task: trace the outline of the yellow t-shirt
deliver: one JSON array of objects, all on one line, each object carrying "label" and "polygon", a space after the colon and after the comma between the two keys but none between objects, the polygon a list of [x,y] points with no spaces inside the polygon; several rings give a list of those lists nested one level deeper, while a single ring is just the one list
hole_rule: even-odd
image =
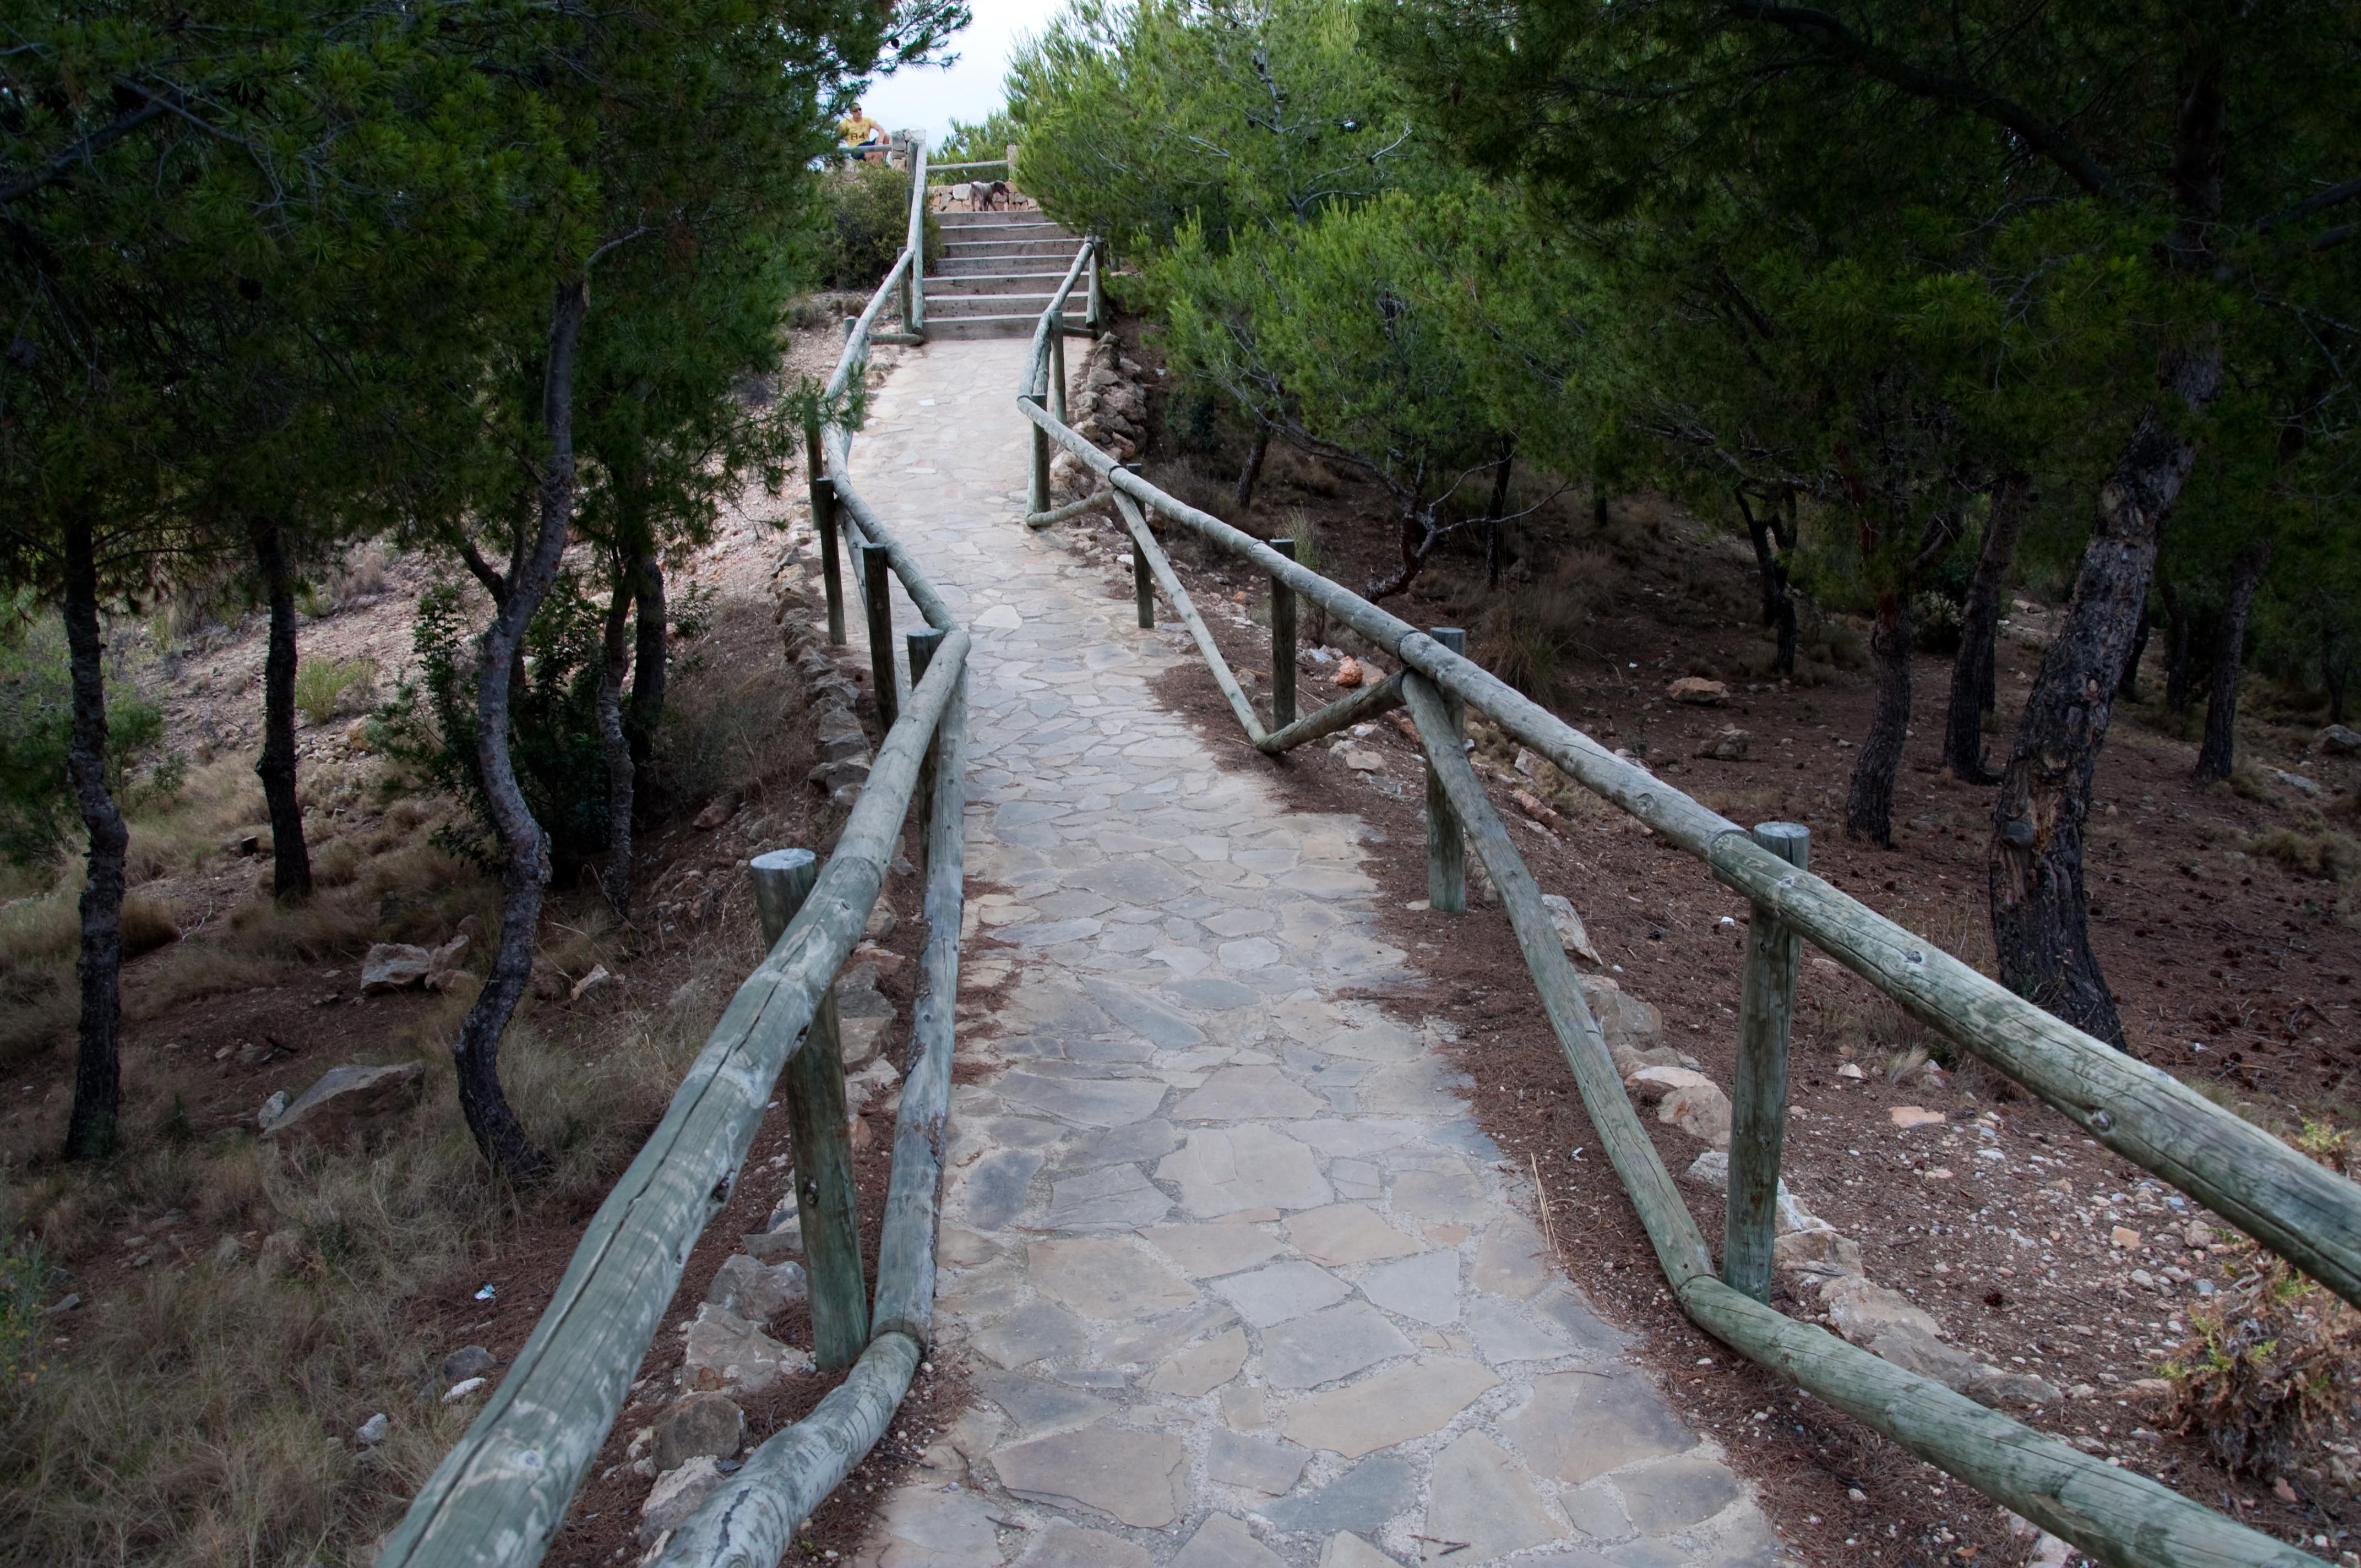
[{"label": "yellow t-shirt", "polygon": [[848,147],[857,147],[886,139],[883,127],[864,114],[857,112],[840,122],[841,144]]}]

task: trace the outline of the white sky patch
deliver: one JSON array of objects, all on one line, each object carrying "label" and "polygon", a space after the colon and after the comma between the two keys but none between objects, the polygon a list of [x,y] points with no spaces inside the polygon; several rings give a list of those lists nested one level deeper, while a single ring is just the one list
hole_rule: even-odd
[{"label": "white sky patch", "polygon": [[1038,34],[1063,7],[1065,0],[971,0],[973,20],[952,42],[959,59],[952,67],[908,69],[873,82],[862,103],[871,116],[891,131],[925,130],[930,145],[939,146],[949,136],[951,119],[978,123],[1003,104],[1005,72],[1022,38]]}]

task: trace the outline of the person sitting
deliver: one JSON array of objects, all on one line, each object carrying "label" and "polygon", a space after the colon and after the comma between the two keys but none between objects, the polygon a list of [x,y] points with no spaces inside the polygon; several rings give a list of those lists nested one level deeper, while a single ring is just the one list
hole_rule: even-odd
[{"label": "person sitting", "polygon": [[884,157],[890,138],[885,130],[856,104],[850,115],[840,122],[840,146],[855,150],[865,159],[873,161]]}]

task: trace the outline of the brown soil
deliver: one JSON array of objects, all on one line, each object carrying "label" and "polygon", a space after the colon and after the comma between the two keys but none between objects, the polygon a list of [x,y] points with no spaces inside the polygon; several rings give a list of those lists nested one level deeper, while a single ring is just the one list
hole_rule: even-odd
[{"label": "brown soil", "polygon": [[[1785,1177],[1804,1205],[1861,1243],[1870,1277],[1917,1298],[1960,1346],[2073,1392],[2061,1407],[2013,1415],[2331,1559],[2361,1542],[2361,1505],[2274,1478],[2227,1475],[2137,1383],[2187,1345],[2195,1283],[2250,1273],[2252,1251],[2231,1229],[1971,1060],[1887,1079],[1902,1052],[1949,1050],[1858,979],[1814,953],[1800,988]],[[1165,678],[1164,696],[1234,767],[1259,769],[1304,810],[1355,809],[1372,826],[1387,927],[1420,970],[1386,1002],[1455,1024],[1477,1114],[1513,1166],[1535,1179],[1564,1263],[1604,1312],[1632,1331],[1668,1395],[1754,1479],[1784,1540],[1812,1563],[2023,1563],[2031,1541],[2000,1508],[1715,1343],[1681,1316],[1591,1129],[1497,904],[1455,917],[1426,912],[1421,755],[1394,720],[1380,720],[1353,743],[1384,758],[1381,772],[1357,773],[1320,743],[1271,762],[1247,745],[1207,673],[1193,661]],[[1989,970],[1983,869],[1990,794],[1938,771],[1947,660],[1916,660],[1918,721],[1896,790],[1896,849],[1877,850],[1841,833],[1841,797],[1873,696],[1867,674],[1817,668],[1812,688],[1742,678],[1763,644],[1728,607],[1748,603],[1750,563],[1696,524],[1641,497],[1614,506],[1606,537],[1569,509],[1522,541],[1532,554],[1615,542],[1620,592],[1584,641],[1584,667],[1555,694],[1559,713],[1608,745],[1641,746],[1660,773],[1737,820],[1801,819],[1814,828],[1813,869],[1860,900]],[[2100,765],[2091,863],[2093,937],[2138,1053],[2284,1131],[2310,1114],[2351,1126],[2361,946],[2332,883],[2301,878],[2242,846],[2298,817],[2285,788],[2254,798],[2191,783],[2193,747],[2122,713]],[[1513,745],[1477,727],[1479,765],[1538,882],[1572,898],[1619,981],[1664,1011],[1667,1038],[1725,1086],[1732,1080],[1745,906],[1689,858],[1602,804],[1540,831],[1511,806]],[[1393,565],[1377,492],[1334,473],[1291,462],[1268,479],[1247,527],[1268,532],[1299,511],[1318,525],[1334,578],[1356,587]],[[1267,588],[1251,574],[1182,540],[1175,561],[1235,670],[1268,672]],[[1411,620],[1464,625],[1486,603],[1476,562],[1443,560],[1393,609]],[[2361,769],[2298,757],[2311,729],[2253,723],[2246,753],[2302,769],[2349,803]],[[2043,611],[2021,604],[2000,655],[2004,715],[2036,667]],[[1106,565],[1109,596],[1129,597],[1128,549],[1095,521],[1068,534]],[[1662,696],[1667,681],[1691,673],[1731,679],[1732,707],[1683,709]],[[1752,732],[1750,761],[1693,761],[1697,740],[1730,723]],[[1648,1116],[1644,1124],[1676,1176],[1705,1146]],[[1719,1245],[1720,1195],[1682,1180],[1701,1231]],[[1888,1113],[1905,1103],[1945,1113],[1945,1124],[1904,1132]],[[1308,667],[1299,673],[1301,712],[1339,695]],[[1773,1305],[1808,1321],[1817,1309],[1781,1287]],[[2221,1233],[2210,1250],[2187,1245],[2192,1220]]]}]

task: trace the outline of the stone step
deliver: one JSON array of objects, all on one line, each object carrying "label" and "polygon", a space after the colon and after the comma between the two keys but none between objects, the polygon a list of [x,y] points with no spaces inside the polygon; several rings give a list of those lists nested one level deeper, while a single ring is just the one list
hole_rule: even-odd
[{"label": "stone step", "polygon": [[964,294],[928,294],[926,311],[929,321],[966,316],[995,315],[1023,313],[1029,319],[1037,318],[1048,306],[1053,292],[1047,290],[1036,292],[1022,292]]},{"label": "stone step", "polygon": [[934,274],[927,279],[928,298],[974,294],[1052,293],[1064,278],[1065,269],[1054,270],[1013,270],[950,275]]},{"label": "stone step", "polygon": [[1070,248],[1059,253],[1045,255],[994,256],[949,255],[927,266],[926,276],[929,285],[938,280],[1049,271],[1060,278],[1072,260],[1073,251]]},{"label": "stone step", "polygon": [[1037,314],[1022,314],[952,316],[937,319],[930,314],[928,323],[928,340],[942,341],[1003,338],[1028,338],[1036,328]]},{"label": "stone step", "polygon": [[1036,212],[1003,210],[952,210],[938,212],[935,215],[939,225],[946,229],[988,226],[1036,225],[1056,227],[1055,223]]},{"label": "stone step", "polygon": [[950,261],[985,258],[1003,261],[1021,258],[1060,258],[1070,262],[1081,247],[1082,240],[1069,236],[1028,240],[946,241],[943,260]]}]

